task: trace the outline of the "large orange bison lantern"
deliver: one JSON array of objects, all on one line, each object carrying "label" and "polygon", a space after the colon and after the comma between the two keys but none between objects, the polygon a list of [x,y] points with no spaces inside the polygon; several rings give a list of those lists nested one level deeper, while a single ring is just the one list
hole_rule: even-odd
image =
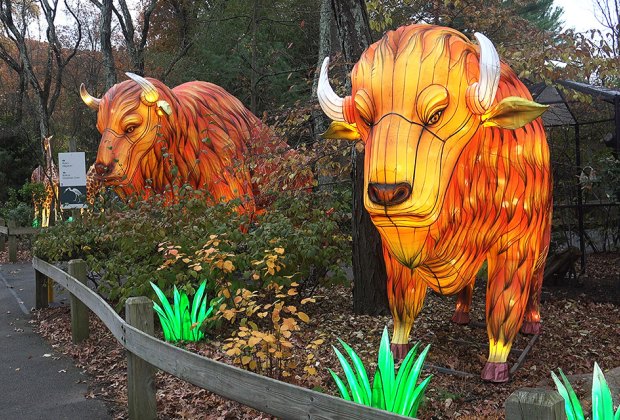
[{"label": "large orange bison lantern", "polygon": [[[164,194],[168,200],[175,200],[176,188],[185,185],[205,191],[212,202],[226,201],[236,198],[242,198],[241,211],[254,213],[259,194],[264,192],[264,186],[275,177],[276,161],[292,152],[285,143],[275,138],[271,130],[236,98],[217,85],[205,82],[189,82],[171,89],[158,80],[126,73],[131,79],[115,85],[100,99],[91,96],[81,84],[80,91],[83,101],[98,112],[97,127],[102,136],[95,164],[96,177],[106,186],[112,187],[123,198],[133,195],[147,197],[153,194]],[[300,184],[307,183],[309,177],[305,177]]]},{"label": "large orange bison lantern", "polygon": [[482,372],[482,379],[497,382],[508,381],[507,357],[518,330],[533,333],[539,329],[539,295],[548,247],[552,204],[549,153],[540,117],[545,108],[533,102],[526,88],[506,64],[501,63],[493,44],[481,34],[476,34],[478,47],[456,30],[426,25],[412,25],[390,32],[366,50],[352,71],[352,94],[344,98],[338,97],[329,85],[326,58],[321,75],[318,96],[323,109],[334,122],[323,137],[361,139],[365,144],[365,187],[364,204],[381,235],[388,274],[388,298],[394,321],[392,348],[401,358],[408,347],[408,338],[415,318],[422,307],[427,287],[443,295],[461,294],[454,319],[466,322],[474,279],[483,262],[488,261],[488,283],[486,297],[486,314],[490,356]]}]

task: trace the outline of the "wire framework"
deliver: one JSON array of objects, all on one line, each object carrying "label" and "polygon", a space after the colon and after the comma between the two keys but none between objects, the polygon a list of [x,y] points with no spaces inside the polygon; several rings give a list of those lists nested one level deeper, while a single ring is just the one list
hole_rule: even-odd
[{"label": "wire framework", "polygon": [[[549,105],[549,109],[542,117],[551,145],[555,182],[554,213],[561,216],[560,225],[565,228],[569,228],[569,233],[564,234],[564,243],[561,247],[570,247],[575,239],[578,243],[581,255],[581,275],[586,270],[586,252],[603,250],[620,245],[620,218],[617,213],[620,208],[620,190],[605,191],[601,189],[597,166],[594,162],[596,154],[611,153],[617,160],[620,155],[620,91],[612,89],[569,80],[558,80],[554,86],[543,83],[529,85],[533,98],[539,103]],[[596,233],[594,227],[589,224],[588,217],[602,210],[606,219],[602,232]],[[585,95],[591,99],[588,103],[570,99],[570,95],[575,92]],[[570,227],[565,222],[570,213],[574,214]],[[576,224],[576,233],[571,229]]]}]

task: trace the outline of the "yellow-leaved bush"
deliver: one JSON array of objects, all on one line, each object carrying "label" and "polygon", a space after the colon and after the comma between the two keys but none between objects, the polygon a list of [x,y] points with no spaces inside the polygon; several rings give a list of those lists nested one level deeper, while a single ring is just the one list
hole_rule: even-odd
[{"label": "yellow-leaved bush", "polygon": [[[289,285],[279,284],[269,279],[284,267],[280,257],[284,254],[284,248],[276,247],[270,252],[266,251],[264,259],[252,262],[256,268],[252,276],[253,280],[267,285],[254,291],[242,288],[233,291],[225,286],[220,293],[227,300],[218,308],[221,316],[235,326],[230,338],[226,339],[223,348],[234,363],[252,371],[279,379],[291,376],[295,370],[303,366],[304,375],[311,376],[316,374],[316,361],[313,352],[324,341],[320,338],[306,344],[296,334],[300,329],[300,323],[309,323],[311,318],[301,309],[305,305],[316,302],[312,297],[300,298],[298,291],[299,284],[292,281]],[[299,352],[297,356],[293,350],[295,346],[304,348],[305,352]]]}]

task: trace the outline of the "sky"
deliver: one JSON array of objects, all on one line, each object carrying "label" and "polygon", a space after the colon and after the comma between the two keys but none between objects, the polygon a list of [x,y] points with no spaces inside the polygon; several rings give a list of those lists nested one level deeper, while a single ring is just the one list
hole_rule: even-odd
[{"label": "sky", "polygon": [[565,21],[564,28],[572,28],[579,32],[582,32],[591,29],[604,29],[602,25],[597,20],[594,13],[594,7],[591,0],[554,0],[554,4],[557,6],[561,6],[564,10],[563,20]]}]

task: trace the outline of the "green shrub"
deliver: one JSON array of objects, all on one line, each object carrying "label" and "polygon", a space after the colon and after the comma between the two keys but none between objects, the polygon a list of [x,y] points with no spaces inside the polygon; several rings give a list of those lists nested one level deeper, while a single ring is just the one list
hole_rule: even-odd
[{"label": "green shrub", "polygon": [[238,200],[209,207],[199,194],[190,190],[182,190],[178,204],[165,206],[161,196],[127,206],[117,203],[109,204],[104,212],[95,212],[71,223],[60,223],[38,236],[34,249],[35,256],[53,262],[79,258],[86,260],[101,293],[120,308],[128,297],[141,295],[154,296],[148,281],[152,281],[165,293],[170,293],[175,285],[179,290],[189,294],[194,294],[200,278],[208,278],[207,293],[216,295],[222,284],[232,284],[233,288],[256,288],[262,285],[256,281],[256,275],[269,269],[275,249],[284,249],[283,255],[277,254],[282,267],[270,281],[290,283],[293,275],[300,284],[300,292],[313,287],[319,281],[343,281],[345,277],[342,267],[348,261],[350,250],[348,193],[284,195],[254,221],[237,212]]},{"label": "green shrub", "polygon": [[33,196],[40,198],[46,193],[42,184],[25,183],[19,190],[8,188],[8,199],[0,208],[0,216],[6,220],[15,220],[18,226],[31,226],[34,217],[33,202]]},{"label": "green shrub", "polygon": [[315,366],[316,360],[315,351],[325,341],[321,338],[316,339],[306,345],[303,353],[294,352],[292,348],[305,340],[300,335],[299,321],[306,323],[310,322],[310,317],[301,309],[304,305],[315,302],[314,298],[309,297],[299,300],[297,290],[298,284],[293,282],[288,285],[280,285],[274,282],[269,282],[267,274],[265,281],[267,285],[258,290],[238,289],[232,294],[227,288],[222,289],[221,297],[228,299],[219,307],[221,319],[228,321],[233,328],[230,338],[226,339],[222,347],[231,358],[233,363],[251,371],[278,379],[284,378],[292,375],[295,368],[303,366],[304,375],[309,377],[317,374]]}]

